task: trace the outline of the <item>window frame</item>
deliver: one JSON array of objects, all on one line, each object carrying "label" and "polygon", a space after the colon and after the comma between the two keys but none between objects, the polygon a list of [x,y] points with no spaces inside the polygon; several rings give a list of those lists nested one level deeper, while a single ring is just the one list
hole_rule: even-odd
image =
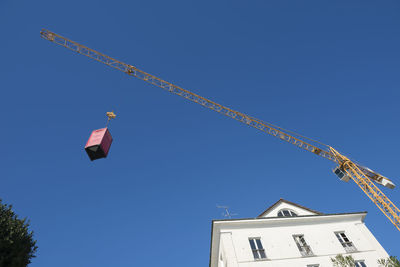
[{"label": "window frame", "polygon": [[249,240],[250,248],[252,252],[254,260],[259,261],[266,260],[267,258],[267,256],[265,252],[265,248],[263,246],[261,241],[261,237],[249,237],[248,240]]},{"label": "window frame", "polygon": [[[366,262],[365,264],[365,260],[355,260],[355,267],[367,267]],[[358,264],[361,263],[362,263],[362,265]]]},{"label": "window frame", "polygon": [[302,257],[309,257],[314,256],[314,254],[310,246],[311,245],[308,245],[304,237],[304,234],[294,234],[296,235],[292,235],[296,245],[298,245],[297,246]]},{"label": "window frame", "polygon": [[[335,231],[334,233],[336,237],[340,243],[347,253],[357,252],[357,249],[352,241],[350,241],[350,239],[345,233],[345,231]],[[347,242],[346,240],[347,238]]]},{"label": "window frame", "polygon": [[[296,217],[299,215],[296,212],[290,209],[286,208],[284,208],[280,209],[277,213],[277,217]],[[284,211],[288,211],[290,215],[288,216],[284,215]],[[281,216],[278,214],[282,213],[282,215]]]}]

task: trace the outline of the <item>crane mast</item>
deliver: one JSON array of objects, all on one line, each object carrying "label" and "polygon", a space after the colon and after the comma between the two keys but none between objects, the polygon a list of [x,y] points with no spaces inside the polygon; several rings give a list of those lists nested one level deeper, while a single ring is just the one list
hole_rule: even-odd
[{"label": "crane mast", "polygon": [[210,100],[143,71],[131,65],[127,64],[61,36],[53,32],[44,29],[40,32],[42,38],[57,44],[81,54],[142,80],[195,103],[212,110],[276,137],[300,148],[332,161],[338,164],[338,168],[357,184],[363,191],[396,227],[400,232],[400,210],[390,200],[374,183],[375,182],[391,189],[395,187],[394,183],[389,179],[370,169],[352,161],[348,158],[329,146],[297,134],[239,112]]}]

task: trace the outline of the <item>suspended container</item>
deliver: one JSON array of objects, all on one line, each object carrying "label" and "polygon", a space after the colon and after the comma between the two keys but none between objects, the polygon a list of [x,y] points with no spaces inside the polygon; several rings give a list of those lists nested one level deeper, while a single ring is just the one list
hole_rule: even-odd
[{"label": "suspended container", "polygon": [[85,149],[91,161],[107,157],[107,155],[111,146],[111,144],[113,140],[111,135],[107,127],[101,129],[95,130],[92,132],[86,144]]}]

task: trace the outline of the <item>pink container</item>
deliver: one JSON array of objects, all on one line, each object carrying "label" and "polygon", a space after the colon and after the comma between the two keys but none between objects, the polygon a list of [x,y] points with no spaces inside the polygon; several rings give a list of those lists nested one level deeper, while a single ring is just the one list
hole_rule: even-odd
[{"label": "pink container", "polygon": [[103,129],[94,130],[91,134],[86,144],[85,149],[91,161],[98,159],[107,157],[107,155],[111,146],[111,144],[113,140],[109,131],[108,128],[101,128]]}]

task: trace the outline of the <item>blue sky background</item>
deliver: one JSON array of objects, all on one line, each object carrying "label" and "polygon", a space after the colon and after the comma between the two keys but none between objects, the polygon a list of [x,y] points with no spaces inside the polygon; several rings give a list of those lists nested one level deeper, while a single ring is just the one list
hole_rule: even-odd
[{"label": "blue sky background", "polygon": [[[400,37],[400,3],[396,1],[226,1],[103,1],[54,1],[0,0],[1,55],[0,78],[2,123],[0,137],[2,141],[0,198],[13,205],[18,215],[30,218],[39,249],[31,267],[96,266],[186,266],[208,266],[211,225],[211,219],[222,219],[221,212],[215,205],[228,205],[239,217],[254,217],[281,198],[327,213],[367,211],[366,224],[390,254],[400,256],[399,232],[353,182],[343,184],[331,173],[332,163],[225,117],[40,38],[40,28],[46,28],[232,108],[330,144],[348,156],[400,183],[399,159]],[[90,162],[83,149],[90,132],[105,125],[105,111],[114,110],[118,116],[110,128],[114,141],[108,159]],[[399,189],[382,189],[398,207],[400,203]]]}]

